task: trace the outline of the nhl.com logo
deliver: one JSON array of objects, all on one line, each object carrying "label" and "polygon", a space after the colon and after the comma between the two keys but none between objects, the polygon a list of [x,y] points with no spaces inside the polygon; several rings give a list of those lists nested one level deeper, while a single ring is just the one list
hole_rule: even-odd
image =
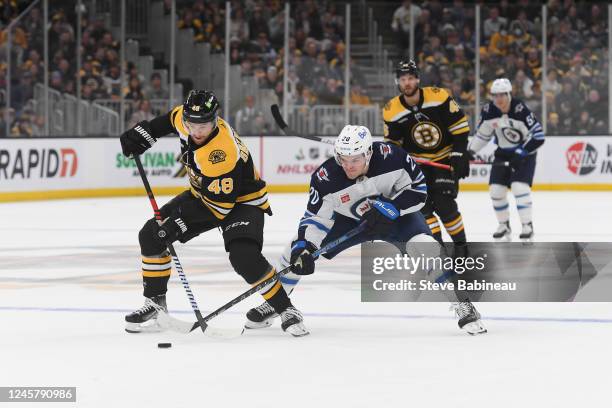
[{"label": "nhl.com logo", "polygon": [[595,147],[589,143],[581,142],[577,142],[569,147],[566,152],[567,168],[574,174],[582,176],[583,175],[587,175],[596,170],[598,153]]}]

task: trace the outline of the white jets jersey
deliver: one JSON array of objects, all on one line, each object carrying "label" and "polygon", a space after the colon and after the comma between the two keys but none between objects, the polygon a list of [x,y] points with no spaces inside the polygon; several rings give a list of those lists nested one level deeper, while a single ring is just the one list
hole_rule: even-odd
[{"label": "white jets jersey", "polygon": [[477,131],[468,148],[473,151],[478,151],[492,139],[503,152],[512,153],[518,148],[522,148],[531,153],[535,151],[543,142],[544,138],[543,128],[535,116],[523,102],[514,98],[511,101],[510,109],[508,113],[503,113],[495,106],[493,102],[489,102],[483,106]]},{"label": "white jets jersey", "polygon": [[298,237],[307,240],[318,247],[332,227],[337,214],[357,220],[370,208],[369,199],[381,198],[395,205],[402,215],[418,211],[423,207],[427,196],[427,189],[424,176],[417,164],[404,150],[396,146],[376,141],[373,145],[373,154],[366,174],[354,180],[348,179],[342,167],[332,158],[323,163],[312,175],[307,210],[300,222]]}]

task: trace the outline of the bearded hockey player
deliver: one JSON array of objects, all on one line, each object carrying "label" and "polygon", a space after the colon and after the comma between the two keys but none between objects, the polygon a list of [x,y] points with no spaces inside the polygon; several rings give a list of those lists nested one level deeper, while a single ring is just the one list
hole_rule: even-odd
[{"label": "bearded hockey player", "polygon": [[[301,275],[313,274],[315,267],[315,260],[312,255],[317,249],[338,238],[365,221],[367,230],[342,244],[323,256],[329,260],[349,247],[371,240],[380,240],[399,245],[401,251],[412,256],[420,256],[424,250],[430,256],[441,256],[441,246],[433,237],[420,211],[427,199],[427,187],[423,173],[407,153],[397,146],[380,142],[373,143],[370,131],[364,126],[346,125],[338,137],[334,145],[335,157],[324,162],[311,176],[309,199],[306,212],[300,222],[297,235],[286,248],[280,260],[280,269],[293,264],[293,272],[281,277],[281,282],[289,294],[297,284]],[[445,295],[452,301],[459,320],[459,327],[471,334],[477,334],[486,332],[480,320],[480,315],[467,297],[460,298],[453,290]],[[252,329],[268,327],[278,315],[268,301],[247,312],[246,327]],[[426,271],[429,279],[441,279],[444,270]],[[391,213],[399,216],[392,218]]]},{"label": "bearded hockey player", "polygon": [[428,198],[422,211],[434,237],[442,243],[440,220],[455,244],[455,256],[463,256],[467,255],[466,235],[461,214],[456,201],[459,188],[458,180],[469,176],[469,158],[466,151],[469,131],[467,116],[445,89],[434,87],[420,87],[419,71],[414,61],[400,61],[396,70],[396,83],[401,94],[390,100],[383,108],[384,130],[385,140],[402,147],[412,156],[444,164],[450,164],[452,171],[424,165],[420,167],[424,174],[428,189]]},{"label": "bearded hockey player", "polygon": [[492,237],[497,240],[511,240],[511,229],[509,221],[509,207],[507,193],[509,187],[515,197],[518,213],[523,227],[519,239],[526,241],[533,239],[532,206],[531,188],[535,171],[537,150],[544,142],[544,135],[542,126],[524,102],[511,96],[512,86],[507,78],[499,78],[493,82],[490,91],[493,100],[483,106],[477,131],[469,146],[470,156],[480,150],[492,140],[497,144],[493,163],[509,162],[509,166],[494,165],[491,170],[489,185],[490,195],[499,225]]},{"label": "bearded hockey player", "polygon": [[[158,308],[166,310],[167,284],[171,274],[171,257],[167,249],[167,243],[178,241],[184,243],[204,232],[217,228],[221,229],[225,248],[234,270],[250,284],[255,284],[274,275],[275,271],[261,253],[263,242],[264,213],[271,214],[266,185],[255,168],[249,151],[229,124],[218,115],[219,103],[213,92],[193,90],[184,104],[173,109],[167,114],[159,116],[150,121],[142,121],[120,137],[123,154],[129,157],[142,154],[154,144],[158,138],[168,134],[178,135],[181,151],[181,161],[186,168],[191,187],[160,208],[163,223],[159,226],[154,218],[149,219],[138,233],[142,257],[142,269],[145,303],[143,307],[126,316],[126,331],[131,333],[162,330],[156,321]],[[281,316],[283,330],[295,336],[308,335],[301,313],[293,306],[280,282],[276,281],[263,288],[260,292],[270,307]]]}]

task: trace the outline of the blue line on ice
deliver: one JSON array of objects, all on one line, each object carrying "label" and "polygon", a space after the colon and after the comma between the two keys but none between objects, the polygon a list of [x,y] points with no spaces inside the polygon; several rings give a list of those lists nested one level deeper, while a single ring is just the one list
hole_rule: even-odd
[{"label": "blue line on ice", "polygon": [[[483,316],[483,320],[496,321],[548,322],[573,323],[589,323],[612,324],[612,319],[598,318],[574,318],[552,317],[532,317],[510,316]],[[318,313],[303,313],[309,317],[353,318],[379,318],[402,319],[455,319],[455,316],[442,316],[418,314],[413,315],[399,314],[369,314],[347,313]],[[54,307],[4,306],[0,306],[0,311],[30,311],[53,312],[84,312],[107,313],[129,313],[133,310],[127,309],[95,308],[76,308]],[[183,314],[192,314],[192,310],[171,310],[170,313]],[[233,311],[228,311],[227,314],[244,314],[244,312]],[[209,312],[202,310],[203,314]]]}]

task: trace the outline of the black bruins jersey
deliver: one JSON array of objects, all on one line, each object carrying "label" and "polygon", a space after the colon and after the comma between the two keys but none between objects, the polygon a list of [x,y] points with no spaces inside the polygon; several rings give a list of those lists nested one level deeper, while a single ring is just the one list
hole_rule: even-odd
[{"label": "black bruins jersey", "polygon": [[402,147],[413,156],[434,161],[442,161],[448,157],[452,151],[465,151],[469,132],[469,126],[467,116],[446,90],[435,87],[424,87],[419,89],[420,99],[417,106],[409,106],[401,95],[393,98],[383,107],[384,131],[385,140]]},{"label": "black bruins jersey", "polygon": [[173,131],[179,135],[181,146],[181,154],[180,161],[184,164],[190,183],[190,189],[193,195],[201,199],[203,203],[217,219],[221,220],[226,217],[237,203],[255,206],[271,215],[266,184],[259,176],[249,151],[237,134],[223,119],[219,118],[217,127],[203,145],[196,145],[189,139],[189,133],[183,124],[182,117],[183,105],[176,107],[169,113],[169,117]]}]

